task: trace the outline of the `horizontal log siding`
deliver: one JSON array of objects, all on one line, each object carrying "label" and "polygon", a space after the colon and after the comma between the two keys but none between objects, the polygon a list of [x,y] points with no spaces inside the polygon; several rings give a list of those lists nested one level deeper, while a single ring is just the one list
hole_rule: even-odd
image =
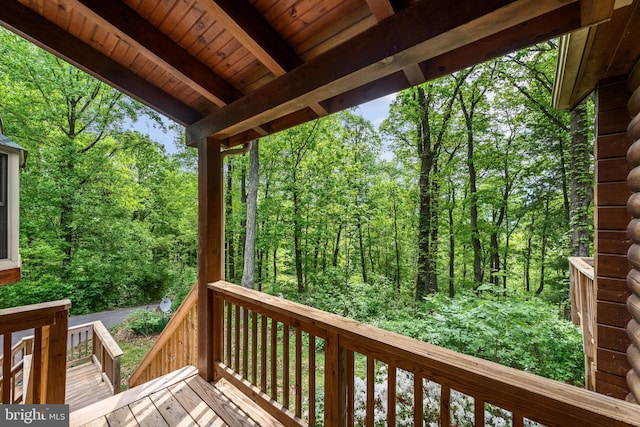
[{"label": "horizontal log siding", "polygon": [[631,218],[626,209],[626,204],[631,193],[627,186],[626,180],[629,168],[625,157],[630,144],[625,132],[630,119],[625,106],[630,97],[625,77],[606,80],[599,83],[597,94],[595,157],[596,162],[594,203],[596,211],[595,252],[596,297],[597,347],[596,370],[596,392],[623,399],[628,392],[624,378],[629,367],[624,354],[630,340],[623,331],[630,317],[624,303],[629,293],[624,282],[630,268],[626,254],[631,242],[627,236],[626,229]]},{"label": "horizontal log siding", "polygon": [[[627,178],[627,187],[634,193],[628,200],[627,207],[629,212],[634,218],[628,226],[628,234],[633,243],[628,252],[629,263],[633,266],[627,277],[627,285],[631,292],[627,302],[627,307],[631,320],[626,324],[627,340],[631,345],[626,346],[626,363],[631,366],[626,373],[626,385],[630,392],[627,396],[627,400],[640,402],[640,336],[639,332],[640,316],[640,289],[638,285],[640,278],[640,219],[640,184],[639,179],[640,175],[640,133],[638,125],[640,118],[640,86],[638,79],[640,66],[636,65],[627,81],[627,88],[632,94],[627,105],[630,122],[627,127],[628,140],[631,145],[627,152],[627,159],[629,171]],[[615,339],[608,344],[620,346],[621,337],[615,335]]]}]

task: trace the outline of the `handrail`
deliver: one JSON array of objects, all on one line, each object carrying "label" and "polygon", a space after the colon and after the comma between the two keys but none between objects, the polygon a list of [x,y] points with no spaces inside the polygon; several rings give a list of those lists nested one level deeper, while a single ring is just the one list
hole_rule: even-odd
[{"label": "handrail", "polygon": [[[548,425],[615,426],[639,425],[640,406],[473,357],[458,353],[296,303],[224,282],[208,284],[213,296],[213,345],[215,378],[225,378],[286,425],[314,425],[323,404],[324,425],[346,426],[357,416],[363,417],[362,424],[373,425],[374,417],[382,412],[389,425],[395,425],[398,417],[407,416],[421,424],[434,409],[432,403],[436,400],[437,423],[450,426],[456,416],[453,405],[462,395],[472,409],[475,425],[483,425],[496,411],[511,420],[513,426],[522,426],[527,419]],[[324,354],[324,372],[316,368],[316,353],[320,348]],[[316,375],[324,375],[324,390],[316,390]]]},{"label": "handrail", "polygon": [[[120,393],[121,388],[120,361],[123,352],[104,326],[101,321],[96,321],[69,328],[68,333],[68,338],[71,349],[67,364],[69,367],[92,360],[101,372],[103,380],[107,383],[113,395]],[[89,343],[91,343],[91,350],[89,353]]]},{"label": "handrail", "polygon": [[[107,384],[113,394],[118,394],[121,388],[120,361],[123,352],[104,326],[100,320],[67,328],[67,356],[66,369],[90,361],[94,363],[101,372],[102,378]],[[24,360],[26,356],[31,355],[34,350],[34,336],[27,336],[13,346],[11,352],[11,356],[13,363],[12,373],[15,378],[14,383],[19,386],[22,379],[22,389],[26,393],[25,385],[28,381]],[[23,403],[22,394],[18,389],[15,395],[14,403]],[[4,358],[0,355],[0,361]]]},{"label": "handrail", "polygon": [[3,334],[4,344],[2,363],[1,402],[6,404],[15,403],[22,401],[22,392],[20,388],[25,381],[22,372],[23,359],[25,354],[21,353],[19,359],[17,359],[19,345],[11,347],[12,333],[34,328],[35,332],[33,340],[32,367],[29,380],[30,388],[34,392],[26,395],[30,398],[24,403],[64,403],[66,379],[66,339],[70,301],[66,299],[56,301],[11,308],[0,310],[0,334]]},{"label": "handrail", "polygon": [[173,371],[189,365],[197,365],[197,305],[198,295],[196,283],[172,317],[154,344],[129,379],[129,388],[133,387],[154,379]]},{"label": "handrail", "polygon": [[573,323],[581,326],[583,338],[583,346],[585,369],[585,387],[590,390],[595,390],[595,379],[597,354],[596,331],[596,292],[594,280],[594,275],[593,258],[579,257],[569,257],[569,274],[571,309],[571,314]]}]

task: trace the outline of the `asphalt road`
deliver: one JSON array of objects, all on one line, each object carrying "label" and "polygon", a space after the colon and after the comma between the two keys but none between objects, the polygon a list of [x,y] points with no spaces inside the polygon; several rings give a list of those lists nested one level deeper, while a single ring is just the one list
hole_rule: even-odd
[{"label": "asphalt road", "polygon": [[[159,305],[146,305],[144,306],[134,307],[101,312],[77,316],[73,316],[69,318],[69,327],[100,320],[107,329],[112,327],[124,320],[127,315],[131,312],[138,309],[151,310],[155,310]],[[33,329],[21,331],[12,334],[12,346],[18,342],[23,338],[34,334]],[[3,336],[0,334],[0,355],[3,354]]]}]

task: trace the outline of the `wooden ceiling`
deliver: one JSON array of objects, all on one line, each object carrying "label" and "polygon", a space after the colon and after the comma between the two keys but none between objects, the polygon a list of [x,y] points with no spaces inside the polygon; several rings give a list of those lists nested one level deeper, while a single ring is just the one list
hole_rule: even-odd
[{"label": "wooden ceiling", "polygon": [[593,91],[600,80],[615,77],[629,73],[640,57],[640,2],[636,0],[616,0],[614,6],[614,10],[610,19],[596,26],[581,29],[562,37],[560,44],[560,51],[553,96],[554,107],[562,109],[572,109]]},{"label": "wooden ceiling", "polygon": [[207,0],[3,0],[0,9],[0,24],[17,33],[187,127],[187,140],[192,146],[208,136],[218,139],[230,147],[374,99],[573,30],[609,19],[615,0]]}]

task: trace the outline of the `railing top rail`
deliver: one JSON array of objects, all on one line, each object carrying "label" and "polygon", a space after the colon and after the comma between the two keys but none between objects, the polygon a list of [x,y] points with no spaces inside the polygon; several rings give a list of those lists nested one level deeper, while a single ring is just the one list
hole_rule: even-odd
[{"label": "railing top rail", "polygon": [[36,327],[41,327],[47,325],[54,324],[56,313],[63,311],[68,311],[71,306],[70,299],[61,300],[10,308],[0,310],[0,334],[15,332]]},{"label": "railing top rail", "polygon": [[593,257],[569,257],[568,259],[570,264],[580,272],[592,280],[594,279]]},{"label": "railing top rail", "polygon": [[93,329],[94,337],[98,337],[102,343],[103,347],[107,350],[112,359],[123,355],[123,352],[101,321],[97,321],[93,323]]},{"label": "railing top rail", "polygon": [[559,420],[570,425],[578,425],[588,419],[591,425],[637,425],[640,418],[640,407],[633,404],[470,356],[465,355],[336,315],[225,282],[220,281],[208,285],[210,289],[259,312],[279,315],[292,320],[302,328],[309,327],[337,333],[345,344],[357,346],[356,351],[421,375],[459,391],[482,399],[487,402],[512,411],[518,411],[526,417],[550,425],[556,425]]}]

